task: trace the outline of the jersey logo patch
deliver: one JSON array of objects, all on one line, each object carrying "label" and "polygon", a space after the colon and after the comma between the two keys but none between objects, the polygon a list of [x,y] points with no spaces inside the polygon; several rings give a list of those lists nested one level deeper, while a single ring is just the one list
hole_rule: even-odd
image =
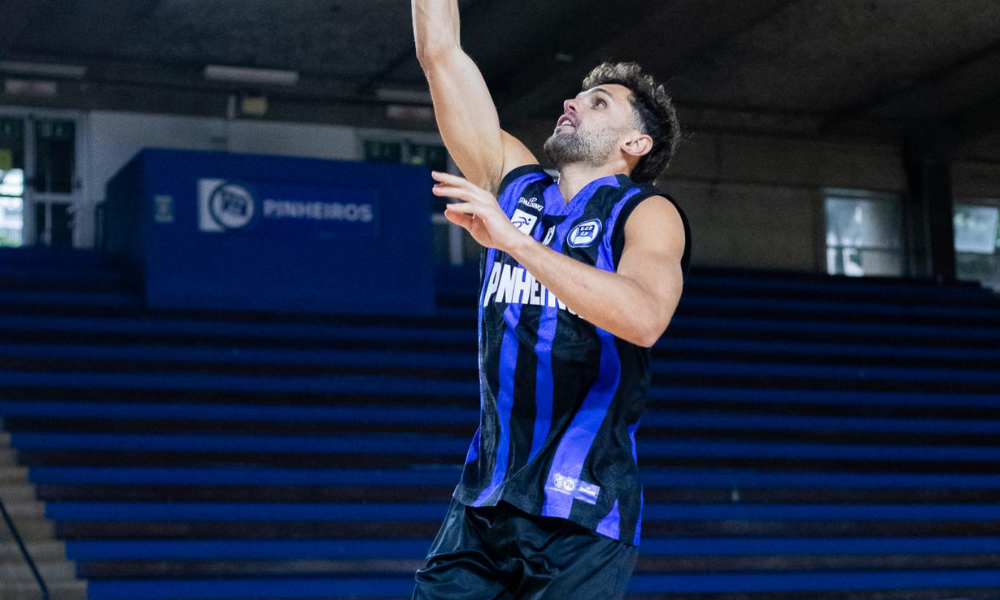
[{"label": "jersey logo patch", "polygon": [[546,233],[542,242],[543,246],[549,246],[553,239],[556,231],[556,227],[554,224]]},{"label": "jersey logo patch", "polygon": [[558,473],[554,473],[550,483],[546,489],[563,494],[571,495],[576,499],[595,505],[601,488],[595,484],[590,483]]},{"label": "jersey logo patch", "polygon": [[588,246],[598,239],[601,229],[601,221],[596,219],[592,219],[576,225],[569,233],[567,237],[567,242],[569,246],[578,248]]},{"label": "jersey logo patch", "polygon": [[531,209],[535,210],[539,212],[544,212],[545,206],[538,202],[537,198],[534,197],[530,198],[521,197],[519,200],[518,205],[523,205]]},{"label": "jersey logo patch", "polygon": [[532,229],[539,217],[536,216],[518,209],[516,209],[511,219],[512,224],[522,232],[529,235],[531,234]]}]

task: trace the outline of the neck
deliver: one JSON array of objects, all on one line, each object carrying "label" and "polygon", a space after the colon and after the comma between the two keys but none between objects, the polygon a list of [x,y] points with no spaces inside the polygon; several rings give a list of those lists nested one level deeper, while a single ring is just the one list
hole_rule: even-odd
[{"label": "neck", "polygon": [[567,203],[585,186],[595,180],[603,177],[619,175],[628,175],[627,165],[617,169],[611,165],[605,165],[597,166],[580,163],[567,165],[560,169],[560,174],[558,182],[558,186],[563,197]]}]

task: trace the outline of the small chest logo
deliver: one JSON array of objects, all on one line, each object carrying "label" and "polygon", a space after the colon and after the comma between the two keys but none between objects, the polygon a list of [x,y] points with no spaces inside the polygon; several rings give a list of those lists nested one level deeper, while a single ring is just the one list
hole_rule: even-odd
[{"label": "small chest logo", "polygon": [[592,219],[576,225],[569,233],[566,239],[569,246],[578,248],[588,246],[598,239],[601,229],[601,221],[596,219]]},{"label": "small chest logo", "polygon": [[544,212],[545,208],[543,204],[538,201],[537,198],[533,197],[530,198],[520,197],[518,204],[520,206],[522,205],[539,212]]},{"label": "small chest logo", "polygon": [[542,242],[543,246],[550,246],[554,237],[556,230],[556,225],[552,225],[547,231]]},{"label": "small chest logo", "polygon": [[533,227],[538,219],[536,215],[531,214],[518,209],[514,213],[511,219],[512,224],[524,233],[530,235]]}]

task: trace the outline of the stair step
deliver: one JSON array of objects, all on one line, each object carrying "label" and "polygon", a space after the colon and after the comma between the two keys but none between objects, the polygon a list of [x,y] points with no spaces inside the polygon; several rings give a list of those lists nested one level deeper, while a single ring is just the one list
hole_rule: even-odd
[{"label": "stair step", "polygon": [[0,498],[4,501],[5,505],[24,502],[29,502],[35,500],[35,490],[34,486],[28,483],[9,483],[7,484],[0,484]]},{"label": "stair step", "polygon": [[43,503],[32,500],[28,501],[21,500],[13,502],[5,503],[7,511],[14,520],[20,525],[21,519],[34,517],[41,518],[45,518],[45,508]]},{"label": "stair step", "polygon": [[[0,486],[5,486],[9,484],[13,484],[28,481],[28,471],[27,467],[17,466],[4,466],[0,468]],[[0,452],[0,455],[6,454],[8,452]]]},{"label": "stair step", "polygon": [[19,535],[25,543],[34,543],[45,542],[53,540],[55,536],[55,527],[53,523],[42,517],[15,517]]},{"label": "stair step", "polygon": [[[80,580],[46,583],[49,593],[49,600],[87,600],[87,582]],[[24,583],[17,582],[8,584],[5,581],[0,598],[14,600],[42,600],[43,596],[36,582],[32,581]]]},{"label": "stair step", "polygon": [[[40,563],[56,560],[60,560],[65,558],[65,546],[64,542],[56,542],[48,541],[26,541],[26,546],[33,560]],[[0,563],[13,563],[22,561],[23,558],[18,548],[13,544],[4,544],[0,546]]]},{"label": "stair step", "polygon": [[[656,575],[637,574],[632,577],[629,587],[631,593],[639,597],[673,598],[677,597],[720,598],[747,598],[746,593],[770,593],[771,599],[784,592],[784,598],[818,598],[817,591],[852,591],[854,598],[871,598],[874,592],[893,590],[917,591],[931,589],[969,588],[970,595],[956,594],[937,598],[984,598],[976,592],[988,590],[995,595],[997,578],[1000,572],[993,570],[921,570],[917,571],[865,570],[819,573],[813,572],[791,573],[683,573]],[[395,577],[267,577],[182,580],[188,598],[252,598],[301,597],[354,598],[404,598],[413,591],[413,575]],[[91,581],[90,594],[94,600],[117,598],[165,598],[161,590],[173,581],[163,579]]]},{"label": "stair step", "polygon": [[[46,585],[76,580],[76,569],[75,564],[65,560],[61,560],[57,562],[34,562]],[[20,562],[0,564],[0,573],[4,574],[4,584],[17,582],[22,583],[30,583],[36,581],[33,574],[21,558]]]},{"label": "stair step", "polygon": [[76,579],[76,563],[62,559],[57,561],[43,562],[36,561],[36,565],[40,572],[46,584],[51,585],[63,582],[74,582]]}]

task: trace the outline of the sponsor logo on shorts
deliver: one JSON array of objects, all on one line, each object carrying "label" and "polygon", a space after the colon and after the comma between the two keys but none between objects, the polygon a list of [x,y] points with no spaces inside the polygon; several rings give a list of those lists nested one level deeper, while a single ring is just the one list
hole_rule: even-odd
[{"label": "sponsor logo on shorts", "polygon": [[600,486],[558,473],[554,473],[551,481],[547,489],[558,493],[571,495],[576,499],[595,505],[600,492]]}]

